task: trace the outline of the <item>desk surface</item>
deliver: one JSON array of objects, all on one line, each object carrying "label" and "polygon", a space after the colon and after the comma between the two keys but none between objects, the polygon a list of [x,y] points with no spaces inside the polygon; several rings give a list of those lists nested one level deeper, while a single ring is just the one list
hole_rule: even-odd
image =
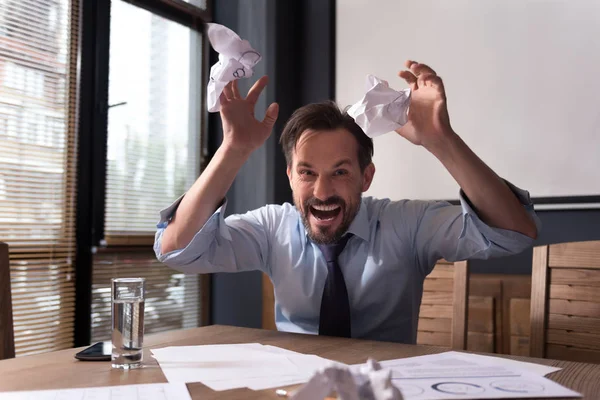
[{"label": "desk surface", "polygon": [[[380,360],[408,357],[442,352],[448,350],[442,348],[391,343],[284,333],[280,332],[215,325],[206,327],[148,335],[145,339],[144,368],[128,371],[111,369],[110,362],[82,362],[74,359],[74,354],[82,349],[71,349],[38,355],[0,361],[0,391],[50,389],[167,382],[156,361],[149,354],[149,348],[182,345],[218,344],[253,342],[273,345],[304,353],[310,353],[349,364],[365,362],[367,356]],[[561,367],[563,370],[550,374],[548,378],[584,394],[586,399],[595,399],[600,393],[600,365],[519,357],[510,358]],[[215,392],[200,383],[192,383],[187,385],[193,399],[282,399],[274,394],[274,389],[256,392],[245,389],[239,389],[221,392]]]}]

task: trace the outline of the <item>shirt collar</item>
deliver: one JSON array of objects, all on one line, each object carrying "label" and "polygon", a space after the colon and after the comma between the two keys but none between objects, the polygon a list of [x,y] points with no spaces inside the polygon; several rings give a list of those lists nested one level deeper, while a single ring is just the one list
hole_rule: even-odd
[{"label": "shirt collar", "polygon": [[358,212],[350,226],[348,232],[353,234],[368,242],[370,238],[370,231],[369,224],[366,207],[361,197],[361,204]]}]

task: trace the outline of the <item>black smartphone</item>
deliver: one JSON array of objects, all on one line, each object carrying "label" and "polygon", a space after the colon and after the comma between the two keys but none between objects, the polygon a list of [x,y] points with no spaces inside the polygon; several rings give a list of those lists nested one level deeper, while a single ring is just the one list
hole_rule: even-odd
[{"label": "black smartphone", "polygon": [[83,350],[75,355],[75,358],[84,361],[110,361],[112,352],[112,345],[110,341],[106,342],[99,342]]}]

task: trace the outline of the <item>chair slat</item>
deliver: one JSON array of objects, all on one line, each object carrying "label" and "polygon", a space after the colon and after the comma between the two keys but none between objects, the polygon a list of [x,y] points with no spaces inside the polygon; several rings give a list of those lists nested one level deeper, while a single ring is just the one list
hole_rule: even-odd
[{"label": "chair slat", "polygon": [[436,304],[445,305],[452,304],[453,298],[453,292],[432,292],[426,291],[428,292],[423,292],[422,300],[421,304]]},{"label": "chair slat", "polygon": [[590,302],[555,299],[550,299],[548,310],[550,314],[559,314],[577,316],[587,317],[600,318],[600,303],[594,303]]},{"label": "chair slat", "polygon": [[446,318],[453,319],[453,305],[430,305],[424,304],[426,305],[421,305],[420,312],[420,317],[433,318]]},{"label": "chair slat", "polygon": [[451,347],[451,333],[431,332],[423,332],[419,331],[417,334],[417,341],[419,344],[436,346]]},{"label": "chair slat", "polygon": [[577,268],[600,269],[600,241],[587,241],[585,242],[576,242],[556,244],[550,247],[548,267]]},{"label": "chair slat", "polygon": [[548,329],[565,330],[586,333],[590,333],[600,335],[600,318],[592,318],[577,316],[573,316],[557,314],[549,314],[548,323]]},{"label": "chair slat", "polygon": [[588,349],[580,349],[568,346],[557,345],[551,344],[546,345],[546,354],[548,358],[563,360],[569,360],[578,362],[595,363],[600,363],[600,351],[596,351]]},{"label": "chair slat", "polygon": [[600,292],[597,288],[589,286],[580,286],[556,284],[550,284],[549,297],[552,299],[574,300],[600,303]]},{"label": "chair slat", "polygon": [[452,327],[452,318],[434,318],[420,317],[418,323],[418,331],[440,332],[447,333],[451,333]]},{"label": "chair slat", "polygon": [[430,291],[437,292],[453,292],[453,279],[429,278],[425,279],[423,288],[424,292]]},{"label": "chair slat", "polygon": [[600,270],[571,269],[553,268],[549,271],[551,284],[557,284],[572,285],[593,287],[600,288]]},{"label": "chair slat", "polygon": [[574,332],[563,330],[547,329],[547,343],[555,344],[595,350],[600,350],[600,336],[595,334]]}]

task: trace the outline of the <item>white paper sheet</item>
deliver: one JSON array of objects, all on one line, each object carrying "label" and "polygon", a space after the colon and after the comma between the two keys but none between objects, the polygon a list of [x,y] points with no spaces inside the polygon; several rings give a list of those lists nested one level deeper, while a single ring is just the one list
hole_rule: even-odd
[{"label": "white paper sheet", "polygon": [[392,370],[392,381],[403,393],[404,399],[435,400],[452,399],[459,395],[461,399],[531,398],[574,397],[582,397],[579,393],[573,391],[543,377],[542,374],[555,369],[551,367],[542,368],[532,367],[530,363],[524,363],[493,357],[474,355],[456,352],[448,352],[438,354],[393,360],[381,361],[381,366]]},{"label": "white paper sheet", "polygon": [[152,350],[153,354],[169,382],[201,382],[213,380],[237,379],[259,377],[265,377],[281,375],[292,375],[298,372],[297,367],[284,355],[263,352],[242,346],[214,345],[208,346],[196,346],[174,347]]},{"label": "white paper sheet", "polygon": [[0,400],[89,400],[87,399],[99,400],[192,400],[184,383],[158,383],[156,384],[144,384],[86,388],[34,391],[6,392],[0,392]]},{"label": "white paper sheet", "polygon": [[367,75],[366,82],[366,93],[363,98],[357,102],[348,109],[348,113],[362,129],[366,135],[372,138],[395,130],[406,124],[408,119],[408,110],[410,103],[410,89],[405,89],[401,91],[397,91],[390,87],[387,81],[378,78],[372,75]]},{"label": "white paper sheet", "polygon": [[254,390],[259,390],[302,383],[307,381],[317,369],[334,364],[334,362],[314,355],[308,355],[273,346],[267,346],[257,343],[243,344],[169,347],[152,350],[152,354],[157,360],[166,377],[169,382],[200,382],[215,390],[226,390],[243,387],[248,387]]},{"label": "white paper sheet", "polygon": [[[492,363],[497,366],[503,366],[508,368],[517,369],[541,376],[544,376],[557,371],[561,370],[561,368],[549,366],[546,365],[519,361],[508,359],[502,357],[488,356],[476,354],[469,354],[469,359],[476,359],[480,362],[485,363]],[[447,352],[444,354],[466,354],[459,352]]]},{"label": "white paper sheet", "polygon": [[209,112],[218,112],[220,109],[220,96],[225,86],[231,81],[239,79],[251,77],[253,74],[253,68],[261,59],[261,55],[251,46],[249,42],[240,38],[235,32],[220,24],[208,23],[207,35],[214,50],[219,53],[219,61],[211,67],[210,74],[210,78],[207,90],[207,106]]},{"label": "white paper sheet", "polygon": [[580,394],[563,387],[548,379],[533,375],[508,378],[490,378],[441,379],[392,380],[393,384],[400,389],[405,400],[443,400],[460,398],[461,399],[501,399],[524,398],[581,397]]}]

